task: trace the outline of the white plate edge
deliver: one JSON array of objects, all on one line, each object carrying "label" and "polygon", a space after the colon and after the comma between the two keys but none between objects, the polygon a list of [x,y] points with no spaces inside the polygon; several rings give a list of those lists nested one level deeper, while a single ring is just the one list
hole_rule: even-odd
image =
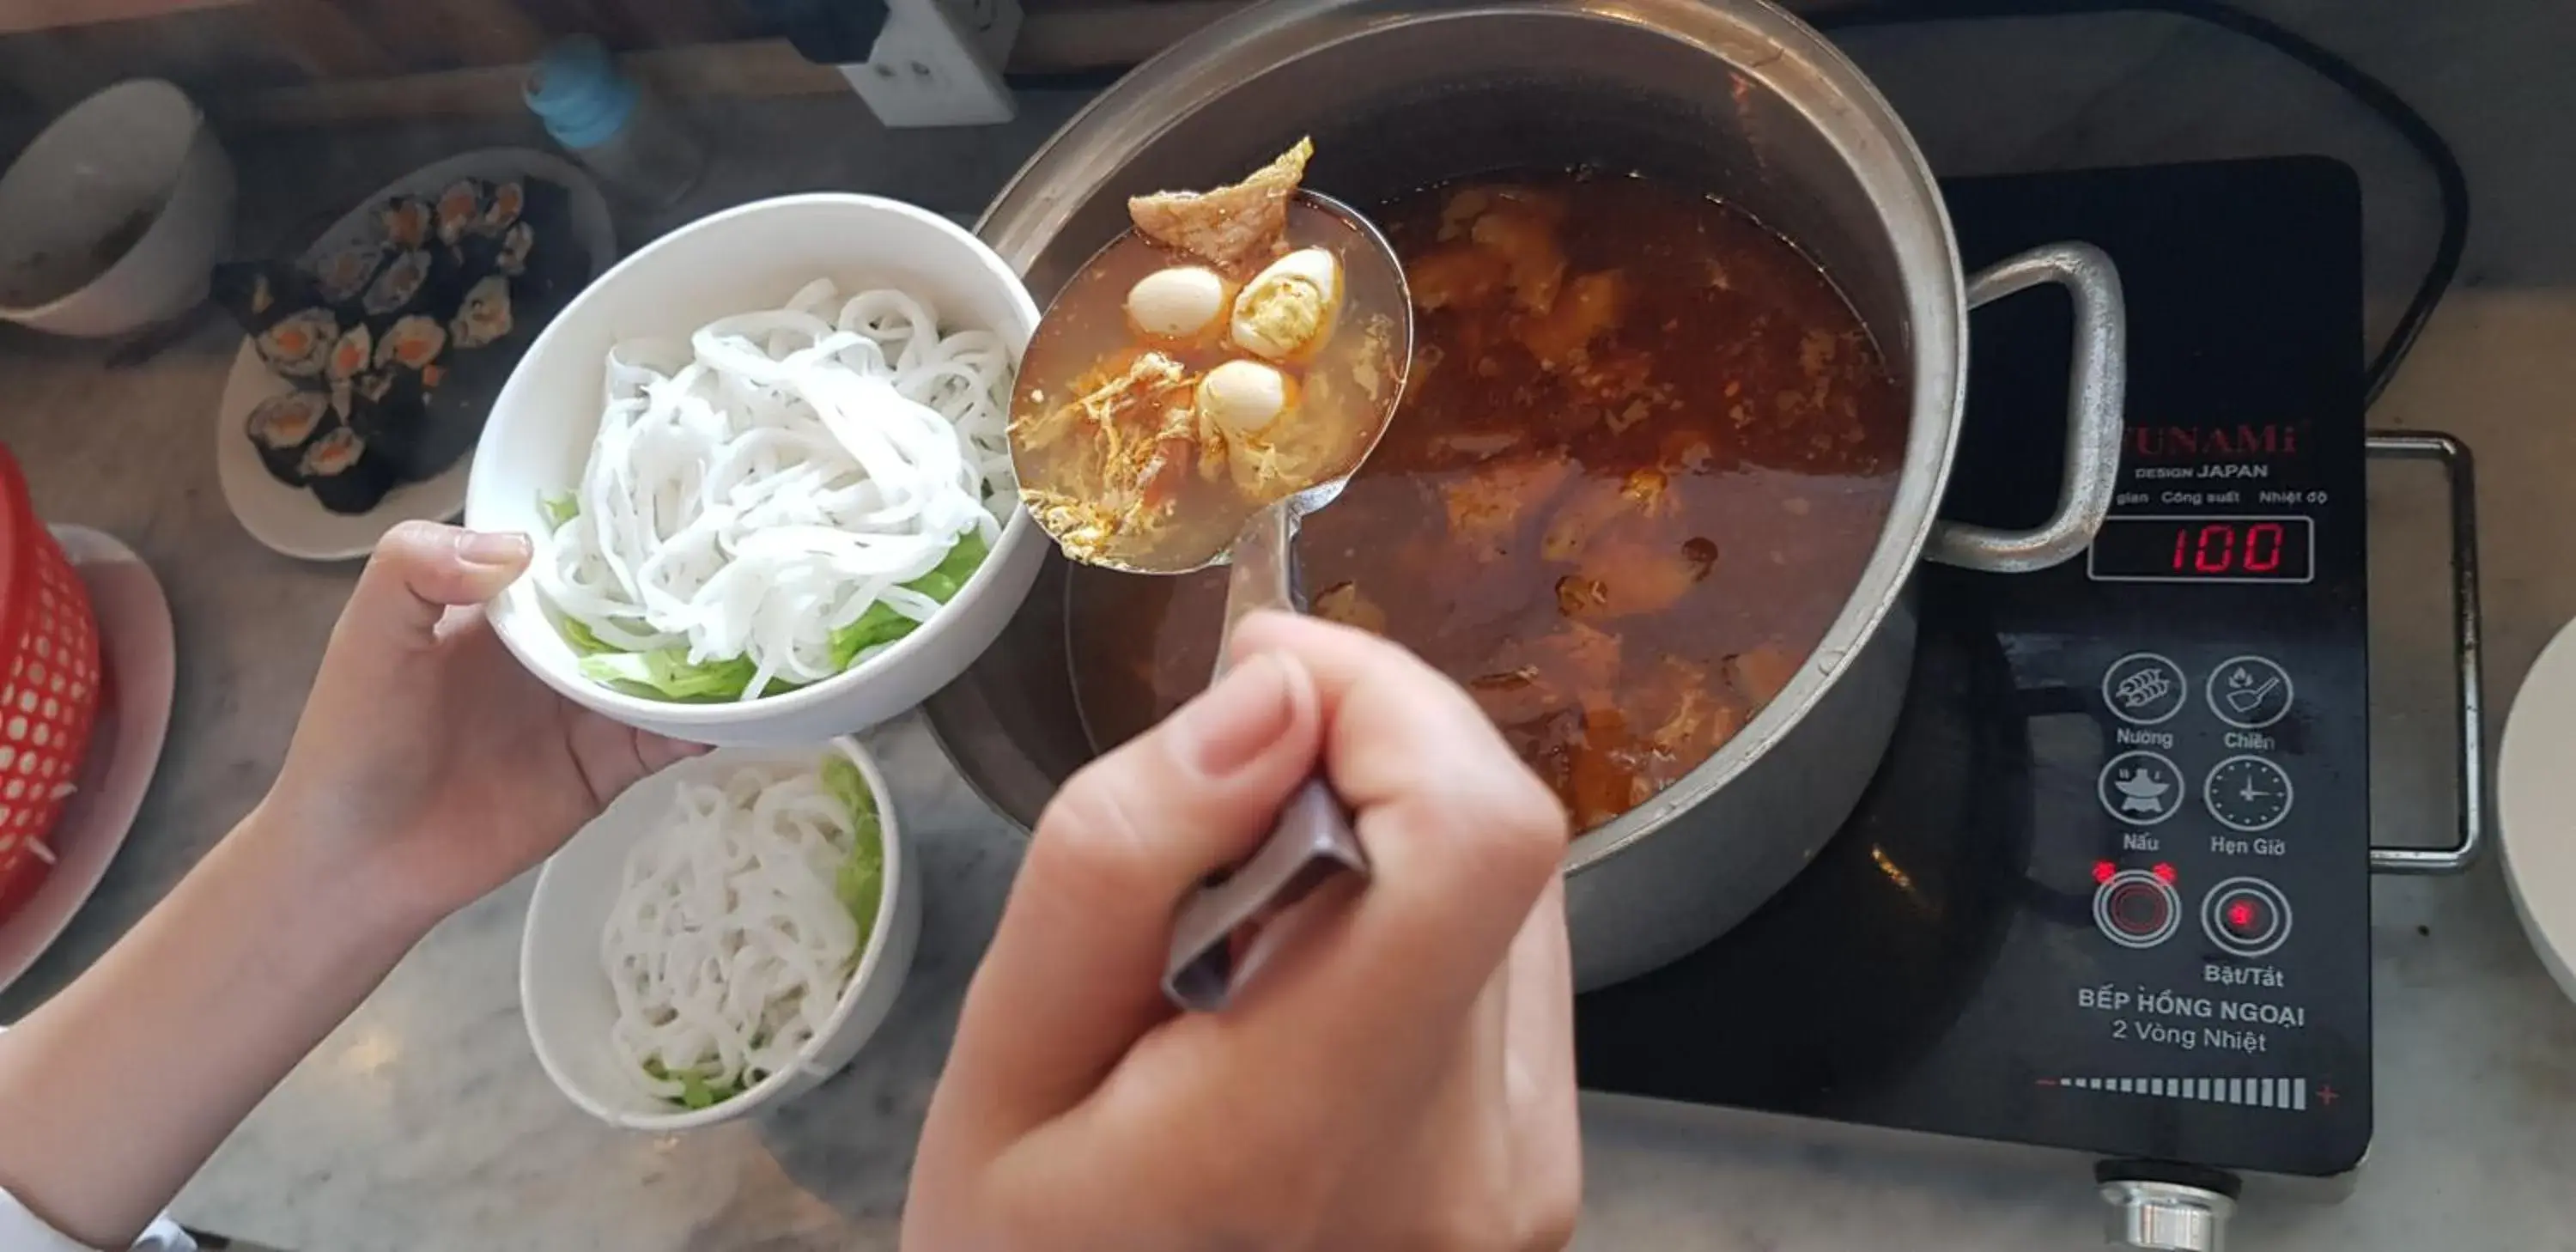
[{"label": "white plate edge", "polygon": [[[128,737],[120,742],[101,789],[114,797],[126,795],[115,784],[121,771],[140,771],[125,799],[95,815],[99,830],[114,829],[84,881],[77,882],[58,865],[15,916],[0,924],[0,950],[33,934],[33,945],[15,958],[0,954],[0,992],[4,992],[41,960],[86,905],[128,839],[156,775],[175,705],[177,666],[175,627],[166,590],[147,562],[114,535],[85,526],[60,524],[49,527],[77,569],[97,564],[132,564],[149,574],[157,612],[142,614],[144,621],[124,623],[124,629],[143,634],[131,644],[140,656],[168,655],[170,683],[147,696],[121,677],[118,725]],[[111,645],[124,631],[113,635],[101,621],[102,645]],[[140,725],[128,725],[127,714],[141,714]]]}]

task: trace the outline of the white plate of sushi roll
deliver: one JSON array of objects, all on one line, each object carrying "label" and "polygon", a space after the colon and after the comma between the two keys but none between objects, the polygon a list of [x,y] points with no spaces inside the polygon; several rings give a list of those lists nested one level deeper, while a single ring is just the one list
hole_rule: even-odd
[{"label": "white plate of sushi roll", "polygon": [[[484,367],[470,385],[474,405],[487,406],[541,319],[525,319],[512,331],[509,308],[512,283],[473,281],[460,269],[457,324],[417,315],[406,305],[424,284],[447,276],[413,272],[405,263],[415,256],[461,257],[470,246],[525,258],[527,228],[478,239],[471,218],[491,211],[491,188],[511,183],[555,197],[565,240],[536,236],[538,248],[571,246],[579,259],[576,288],[603,273],[618,255],[608,206],[587,174],[560,158],[528,149],[489,149],[450,158],[416,170],[366,198],[322,235],[296,262],[329,299],[364,310],[365,333],[342,334],[339,322],[315,336],[304,312],[289,313],[257,337],[246,334],[219,401],[214,430],[219,478],[228,507],[254,539],[284,555],[321,562],[364,558],[387,530],[408,519],[449,520],[463,510],[474,431],[464,428],[421,455],[446,464],[435,471],[389,470],[349,422],[358,395],[424,378],[401,367],[415,355],[439,359],[442,373],[471,359]],[[500,341],[461,355],[438,346],[468,341],[452,331],[488,301],[497,286]],[[451,192],[466,181],[482,186],[486,198],[464,214]],[[416,203],[426,214],[404,225],[388,221],[388,207]],[[381,249],[386,260],[374,268],[339,266],[344,258]],[[414,227],[427,234],[413,250],[388,232]],[[451,381],[450,406],[461,406],[469,383]],[[353,284],[348,292],[327,291],[334,280]],[[556,308],[573,293],[567,289],[547,302]],[[489,329],[469,341],[496,338]],[[483,255],[477,271],[495,264]]]}]

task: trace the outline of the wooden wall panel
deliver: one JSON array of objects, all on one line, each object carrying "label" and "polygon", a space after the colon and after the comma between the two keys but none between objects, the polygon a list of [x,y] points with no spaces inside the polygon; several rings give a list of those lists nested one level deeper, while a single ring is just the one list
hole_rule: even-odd
[{"label": "wooden wall panel", "polygon": [[[111,0],[106,5],[68,0],[0,0],[0,99],[13,96],[40,108],[57,108],[122,77],[158,74],[207,95],[525,63],[553,38],[576,33],[594,33],[621,52],[746,39],[760,34],[748,11],[732,0]],[[76,17],[115,19],[61,24]]]},{"label": "wooden wall panel", "polygon": [[0,34],[94,25],[160,17],[201,8],[237,5],[248,0],[0,0]]},{"label": "wooden wall panel", "polygon": [[[32,133],[32,125],[119,78],[154,74],[178,82],[228,125],[309,125],[517,111],[520,69],[553,37],[590,32],[624,53],[629,70],[676,98],[794,95],[847,90],[831,68],[806,63],[780,39],[764,38],[740,0],[104,0],[0,0],[0,134]],[[1248,0],[1021,0],[1027,15],[1011,60],[1014,71],[1055,74],[1128,66]],[[173,9],[159,16],[9,34],[4,18],[36,9],[133,12],[153,4]]]}]

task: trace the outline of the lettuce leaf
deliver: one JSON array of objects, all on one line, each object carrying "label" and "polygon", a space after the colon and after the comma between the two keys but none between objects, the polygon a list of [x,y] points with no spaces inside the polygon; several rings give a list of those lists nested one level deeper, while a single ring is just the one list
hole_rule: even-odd
[{"label": "lettuce leaf", "polygon": [[[607,643],[582,623],[569,617],[556,618],[569,645],[582,656],[581,671],[593,681],[637,696],[681,702],[713,702],[739,699],[759,670],[747,656],[704,663],[689,662],[686,649],[658,649],[637,654]],[[834,665],[846,671],[866,649],[899,640],[921,625],[881,602],[830,637]],[[959,537],[937,566],[905,585],[945,605],[959,592],[991,552],[981,536],[971,531]],[[763,695],[776,695],[794,689],[795,685],[773,677]],[[563,497],[565,508],[574,507],[570,497]],[[545,502],[551,518],[554,504]]]},{"label": "lettuce leaf", "polygon": [[832,633],[831,652],[834,665],[843,670],[848,669],[865,650],[900,639],[919,627],[919,623],[903,615],[883,602],[872,605],[857,621]]},{"label": "lettuce leaf", "polygon": [[696,1068],[683,1069],[675,1075],[664,1067],[657,1058],[648,1058],[643,1065],[644,1072],[656,1081],[679,1081],[683,1090],[677,1101],[684,1109],[695,1110],[710,1107],[741,1094],[744,1085],[734,1082],[712,1082]]},{"label": "lettuce leaf", "polygon": [[853,954],[853,962],[864,953],[864,946],[873,929],[882,903],[884,868],[882,822],[877,805],[861,771],[851,760],[836,753],[826,758],[820,771],[826,790],[838,800],[850,816],[852,827],[852,851],[835,873],[835,894],[856,924],[862,947]]},{"label": "lettuce leaf", "polygon": [[[739,699],[759,670],[747,656],[699,664],[690,662],[684,649],[673,648],[640,653],[610,652],[587,655],[581,661],[582,672],[594,681],[646,696],[682,702],[706,702]],[[766,694],[776,694],[786,688],[774,679]]]},{"label": "lettuce leaf", "polygon": [[558,619],[558,623],[567,642],[577,654],[587,657],[600,654],[619,653],[623,650],[600,639],[588,626],[577,619],[563,617]]},{"label": "lettuce leaf", "polygon": [[[879,602],[854,622],[834,632],[831,640],[834,663],[845,670],[866,650],[901,639],[919,627],[920,623]],[[936,567],[904,585],[943,604],[953,599],[989,555],[990,548],[980,535],[971,530],[960,536]]]},{"label": "lettuce leaf", "polygon": [[989,555],[990,548],[978,532],[970,530],[960,536],[940,563],[929,572],[905,585],[945,605],[954,597]]}]

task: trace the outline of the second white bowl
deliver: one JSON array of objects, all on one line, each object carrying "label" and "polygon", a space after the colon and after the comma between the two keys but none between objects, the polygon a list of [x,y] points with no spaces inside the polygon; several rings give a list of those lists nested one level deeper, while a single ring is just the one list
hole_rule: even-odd
[{"label": "second white bowl", "polygon": [[[823,192],[755,202],[698,220],[636,251],[579,294],[535,340],[500,393],[475,451],[464,520],[474,530],[541,532],[540,495],[573,488],[588,457],[603,404],[603,363],[613,343],[645,337],[685,340],[698,327],[721,316],[776,307],[814,278],[829,277],[845,292],[890,286],[924,297],[951,324],[989,328],[1019,354],[1035,328],[1040,312],[1010,266],[963,228],[928,210],[872,196]],[[1049,541],[1023,510],[1014,511],[993,551],[961,591],[920,629],[842,674],[787,693],[746,701],[692,704],[642,698],[602,686],[581,675],[578,657],[549,619],[531,579],[522,579],[490,607],[490,618],[503,641],[522,663],[564,695],[615,720],[685,740],[727,745],[794,745],[866,728],[908,710],[957,676],[997,638],[1031,588]]]},{"label": "second white bowl", "polygon": [[823,1033],[807,1044],[796,1067],[773,1074],[730,1099],[699,1110],[681,1109],[654,1098],[629,1076],[609,1037],[617,1010],[610,981],[601,964],[601,942],[630,851],[666,819],[681,782],[716,785],[742,767],[813,768],[835,745],[722,750],[676,764],[632,786],[544,864],[527,909],[520,962],[521,1006],[530,1038],[544,1071],[575,1104],[609,1124],[656,1133],[689,1129],[739,1117],[794,1098],[848,1064],[881,1023],[900,992],[917,944],[922,912],[920,874],[875,759],[853,741],[841,740],[854,754],[880,813],[884,859],[883,896],[873,931]]}]

